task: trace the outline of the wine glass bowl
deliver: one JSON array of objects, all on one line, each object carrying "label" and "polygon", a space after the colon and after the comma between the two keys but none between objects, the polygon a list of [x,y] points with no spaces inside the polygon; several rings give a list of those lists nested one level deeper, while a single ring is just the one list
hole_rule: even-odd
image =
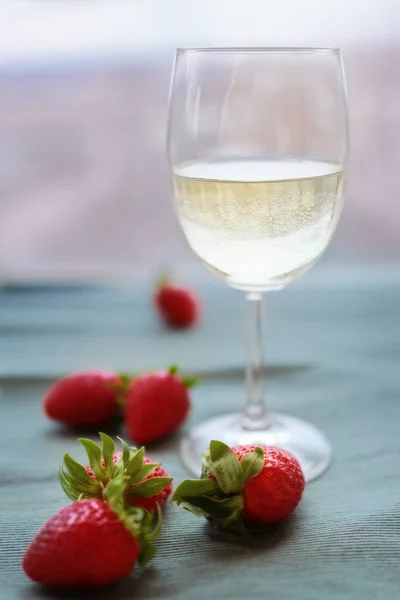
[{"label": "wine glass bowl", "polygon": [[208,269],[233,288],[247,292],[263,292],[281,288],[298,277],[314,263],[325,249],[332,233],[335,211],[341,202],[343,178],[343,171],[340,165],[316,160],[303,160],[235,159],[187,163],[176,168],[173,179],[173,186],[179,221],[190,246]]},{"label": "wine glass bowl", "polygon": [[168,151],[175,211],[189,246],[207,268],[230,287],[243,291],[247,300],[247,392],[244,413],[208,421],[191,431],[183,442],[183,458],[192,471],[211,438],[218,437],[233,445],[244,441],[280,445],[290,450],[300,459],[307,479],[317,476],[329,464],[330,448],[324,436],[310,425],[287,416],[270,414],[266,411],[263,391],[262,300],[265,292],[281,289],[300,276],[318,260],[325,250],[334,232],[342,209],[344,174],[347,151],[347,117],[345,81],[340,51],[336,49],[286,48],[213,48],[177,50],[171,88],[168,134]]}]

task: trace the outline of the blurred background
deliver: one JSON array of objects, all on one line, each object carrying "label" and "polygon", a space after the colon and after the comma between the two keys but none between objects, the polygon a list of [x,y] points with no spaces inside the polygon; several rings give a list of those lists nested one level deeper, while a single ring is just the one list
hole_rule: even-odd
[{"label": "blurred background", "polygon": [[187,248],[172,213],[165,153],[165,133],[169,82],[176,46],[264,45],[340,46],[343,50],[349,93],[351,148],[346,206],[334,241],[321,262],[319,267],[375,264],[384,268],[400,259],[399,211],[400,145],[400,0],[323,0],[192,0],[0,0],[0,281],[5,282],[27,280],[131,280],[144,277],[167,263],[185,269],[195,264],[195,259]]}]

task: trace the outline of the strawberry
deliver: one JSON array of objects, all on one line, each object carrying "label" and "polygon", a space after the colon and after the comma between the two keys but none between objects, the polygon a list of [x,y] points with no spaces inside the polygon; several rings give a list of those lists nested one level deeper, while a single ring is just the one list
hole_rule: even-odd
[{"label": "strawberry", "polygon": [[124,497],[127,503],[139,506],[151,513],[156,513],[158,505],[162,506],[166,502],[172,491],[172,479],[162,467],[144,456],[145,449],[130,448],[122,439],[123,452],[116,452],[113,440],[103,433],[99,433],[102,440],[102,449],[92,440],[82,438],[78,440],[84,447],[88,455],[89,463],[85,468],[66,454],[60,470],[60,481],[65,492],[72,501],[81,498],[102,498],[103,491],[110,481],[122,476],[126,478]]},{"label": "strawberry", "polygon": [[78,500],[64,507],[48,520],[30,544],[24,556],[22,566],[28,577],[41,584],[63,588],[90,587],[111,584],[128,575],[137,561],[141,566],[149,561],[157,551],[151,541],[157,536],[160,526],[160,521],[154,531],[150,532],[152,517],[140,508],[133,507],[128,511],[124,510],[121,503],[122,480],[115,480],[108,485],[105,499],[86,499]]},{"label": "strawberry", "polygon": [[136,377],[132,382],[126,397],[124,417],[125,424],[129,438],[140,444],[154,442],[176,431],[187,418],[191,404],[188,389],[196,383],[195,379],[184,378],[180,376],[176,367],[171,367],[168,371],[144,373]]},{"label": "strawberry", "polygon": [[287,451],[271,446],[239,446],[231,448],[219,441],[212,441],[209,448],[203,455],[202,474],[200,480],[185,480],[176,488],[172,500],[198,516],[205,516],[219,528],[237,536],[243,535],[262,526],[279,523],[288,518],[300,502],[305,486],[304,474],[297,460]]},{"label": "strawberry", "polygon": [[167,278],[162,278],[156,292],[154,300],[156,309],[164,323],[170,327],[175,328],[187,328],[193,326],[199,320],[200,312],[200,303],[193,293],[187,289],[170,284]]},{"label": "strawberry", "polygon": [[46,415],[50,418],[69,426],[100,426],[110,421],[116,416],[121,398],[123,399],[127,383],[126,378],[115,373],[104,371],[86,371],[65,376],[55,382],[46,395],[43,401],[43,408]]}]

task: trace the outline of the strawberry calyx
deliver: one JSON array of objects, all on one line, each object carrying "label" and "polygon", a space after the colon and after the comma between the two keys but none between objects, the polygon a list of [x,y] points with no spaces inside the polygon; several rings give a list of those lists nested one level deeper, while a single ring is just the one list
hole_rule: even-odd
[{"label": "strawberry calyx", "polygon": [[103,433],[99,433],[102,443],[101,447],[91,440],[83,438],[78,439],[85,449],[87,454],[91,473],[82,465],[73,459],[69,454],[65,454],[63,462],[59,470],[60,483],[67,496],[72,500],[76,500],[84,498],[103,498],[105,491],[115,479],[124,482],[124,500],[139,498],[149,498],[159,493],[172,482],[172,478],[155,476],[150,479],[146,480],[161,464],[155,463],[144,463],[145,447],[138,449],[129,446],[126,442],[119,438],[122,445],[122,452],[119,459],[115,461],[116,447],[112,438]]},{"label": "strawberry calyx", "polygon": [[244,456],[241,463],[231,448],[222,442],[213,439],[210,444],[209,449],[203,454],[201,478],[196,480],[185,480],[176,488],[171,500],[197,516],[204,516],[223,531],[234,537],[241,537],[252,531],[250,524],[246,523],[243,512],[244,504],[244,497],[243,490],[248,481],[260,473],[264,465],[264,453],[262,448],[256,447],[254,451]]},{"label": "strawberry calyx", "polygon": [[158,276],[156,282],[156,288],[157,290],[161,290],[162,288],[167,287],[170,283],[171,279],[170,274],[168,271],[162,271]]},{"label": "strawberry calyx", "polygon": [[116,396],[115,401],[117,405],[121,408],[123,408],[125,404],[127,394],[129,390],[131,384],[135,376],[133,376],[123,372],[118,373],[118,382],[113,383],[109,385],[115,393]]},{"label": "strawberry calyx", "polygon": [[[139,373],[136,375],[131,375],[123,373],[119,373],[120,381],[114,388],[119,392],[119,396],[117,400],[118,404],[123,407],[125,403],[125,399],[126,395],[132,384],[134,384],[136,377],[143,375],[150,375],[154,372],[150,371],[151,372],[145,371],[147,372]],[[189,389],[194,387],[199,383],[199,378],[189,375],[185,376],[181,374],[179,367],[175,363],[166,370],[170,375],[178,376],[183,383],[185,387]],[[154,373],[158,373],[155,370]]]},{"label": "strawberry calyx", "polygon": [[157,506],[157,519],[143,508],[136,506],[132,506],[126,507],[124,496],[129,477],[125,475],[119,475],[109,482],[106,488],[103,488],[102,497],[109,505],[112,511],[116,513],[127,529],[137,540],[140,547],[140,551],[138,561],[139,566],[143,566],[149,562],[157,552],[156,546],[152,543],[157,537],[161,529],[162,522],[161,509],[159,503]]},{"label": "strawberry calyx", "polygon": [[168,370],[169,374],[178,376],[181,380],[186,388],[189,389],[194,387],[198,384],[199,380],[198,378],[191,376],[182,376],[177,365],[171,365]]}]

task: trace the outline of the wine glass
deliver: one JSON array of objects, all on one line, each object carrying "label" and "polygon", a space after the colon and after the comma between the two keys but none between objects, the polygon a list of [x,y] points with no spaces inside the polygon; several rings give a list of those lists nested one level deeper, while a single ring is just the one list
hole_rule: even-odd
[{"label": "wine glass", "polygon": [[291,416],[268,412],[265,407],[263,388],[264,375],[262,327],[263,297],[266,292],[279,290],[299,277],[317,261],[326,248],[332,236],[342,209],[344,173],[347,151],[347,117],[345,81],[340,49],[322,48],[190,48],[177,50],[171,86],[168,131],[168,153],[175,210],[189,246],[210,271],[229,286],[244,293],[246,300],[246,333],[247,341],[246,398],[243,412],[212,418],[193,428],[183,440],[181,448],[183,462],[193,472],[198,473],[202,453],[213,439],[219,439],[230,445],[263,444],[280,446],[292,452],[300,461],[307,481],[315,478],[326,469],[331,459],[331,447],[324,435],[310,424]]}]

